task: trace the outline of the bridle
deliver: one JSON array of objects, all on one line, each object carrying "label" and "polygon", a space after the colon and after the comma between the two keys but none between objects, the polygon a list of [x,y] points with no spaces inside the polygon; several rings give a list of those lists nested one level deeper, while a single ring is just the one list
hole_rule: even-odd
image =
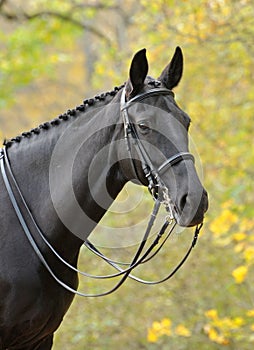
[{"label": "bridle", "polygon": [[[92,252],[114,268],[118,272],[108,275],[93,275],[79,270],[71,265],[59,255],[47,239],[41,230],[31,212],[18,185],[14,175],[9,161],[6,146],[0,152],[0,166],[3,179],[8,195],[21,226],[28,240],[37,256],[52,277],[57,283],[70,292],[85,297],[96,297],[108,295],[118,289],[125,281],[128,277],[140,283],[152,285],[161,283],[169,279],[176,273],[186,260],[194,247],[197,241],[200,230],[203,224],[196,226],[192,242],[184,257],[176,267],[165,277],[158,281],[146,281],[131,274],[132,270],[152,259],[161,249],[173,231],[176,225],[170,199],[166,187],[161,179],[161,174],[169,168],[183,160],[188,159],[194,161],[194,157],[189,152],[181,152],[171,157],[164,162],[156,169],[155,169],[149,156],[139,137],[134,125],[130,120],[128,113],[128,109],[133,103],[138,102],[148,97],[158,95],[168,95],[173,93],[165,88],[155,88],[135,96],[127,102],[125,100],[125,89],[123,89],[121,100],[121,113],[124,125],[124,133],[128,151],[132,164],[134,170],[137,174],[134,161],[131,154],[131,142],[133,142],[140,160],[142,164],[142,168],[148,181],[148,187],[154,199],[154,206],[146,229],[142,240],[131,262],[127,263],[119,262],[108,258],[104,255],[87,239],[83,244]],[[55,274],[47,262],[37,244],[32,234],[22,213],[24,210],[38,234],[54,255],[65,265],[72,270],[84,276],[97,279],[106,279],[119,277],[120,279],[113,288],[105,292],[96,294],[89,294],[78,291],[65,283]],[[166,208],[169,213],[166,217],[165,221],[160,230],[156,235],[149,247],[146,247],[152,228],[157,216],[160,207],[163,202]],[[21,210],[13,191],[11,181],[15,189],[23,206]],[[169,233],[165,234],[170,225]],[[163,241],[159,243],[165,233]],[[161,199],[160,191],[163,195]]]},{"label": "bridle", "polygon": [[170,90],[162,87],[153,88],[145,92],[138,94],[126,102],[126,93],[124,87],[121,97],[121,107],[120,107],[124,124],[124,136],[132,168],[136,179],[140,179],[137,171],[133,155],[131,151],[132,147],[131,146],[133,143],[142,165],[142,169],[148,182],[148,188],[155,201],[158,197],[160,189],[164,199],[164,203],[167,204],[167,209],[170,213],[171,219],[174,219],[174,215],[172,209],[172,205],[168,194],[168,190],[161,178],[161,175],[170,167],[184,160],[191,160],[195,163],[195,160],[192,154],[188,152],[180,152],[167,159],[156,169],[143,144],[139,137],[134,123],[129,119],[128,110],[135,102],[139,102],[151,96],[166,95],[171,95],[174,93]]}]

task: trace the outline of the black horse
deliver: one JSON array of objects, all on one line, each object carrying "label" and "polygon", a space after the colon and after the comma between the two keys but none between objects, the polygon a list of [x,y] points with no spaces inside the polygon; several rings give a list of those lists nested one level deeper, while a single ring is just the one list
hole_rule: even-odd
[{"label": "black horse", "polygon": [[[132,180],[151,187],[155,197],[160,195],[156,192],[156,182],[166,190],[175,220],[181,226],[193,226],[201,223],[208,206],[207,194],[201,184],[196,172],[193,158],[188,152],[188,129],[191,119],[176,104],[172,90],[179,82],[182,76],[183,58],[181,50],[178,46],[170,63],[157,80],[147,76],[148,68],[145,50],[138,51],[131,62],[129,78],[125,85],[85,101],[77,107],[66,112],[55,119],[5,142],[5,151],[0,153],[2,171],[0,178],[0,349],[39,350],[51,349],[53,342],[53,334],[60,324],[73,299],[74,294],[67,290],[53,278],[39,257],[40,253],[59,279],[75,290],[78,285],[78,275],[59,261],[38,234],[38,227],[58,253],[71,265],[76,266],[80,248],[83,243],[126,183]],[[26,233],[28,229],[38,250],[33,247]],[[19,209],[20,215],[15,208],[15,202]],[[137,140],[142,147],[137,147]]]}]

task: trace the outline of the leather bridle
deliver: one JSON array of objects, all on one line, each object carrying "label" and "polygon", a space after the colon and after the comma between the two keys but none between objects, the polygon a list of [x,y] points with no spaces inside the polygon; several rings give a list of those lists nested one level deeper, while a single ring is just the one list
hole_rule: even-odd
[{"label": "leather bridle", "polygon": [[[172,91],[168,89],[160,87],[156,87],[137,95],[126,102],[126,93],[124,87],[121,97],[121,107],[120,107],[124,124],[124,135],[129,156],[134,174],[136,179],[139,179],[138,173],[133,155],[131,151],[131,145],[134,144],[138,157],[141,162],[143,171],[148,183],[148,188],[154,199],[157,199],[160,189],[165,201],[170,201],[167,188],[161,179],[161,175],[170,167],[184,160],[191,160],[195,163],[195,160],[192,154],[188,152],[180,152],[167,159],[157,168],[155,168],[152,161],[147,152],[147,151],[139,137],[134,123],[129,119],[128,110],[135,102],[139,102],[151,96],[166,95],[173,95]],[[171,219],[174,219],[173,211],[171,203],[168,203],[168,210],[170,211]]]},{"label": "leather bridle", "polygon": [[[95,297],[108,295],[118,289],[128,277],[138,282],[145,284],[159,284],[169,279],[176,273],[186,260],[196,243],[201,228],[203,224],[196,226],[192,242],[184,257],[176,267],[165,277],[158,281],[147,281],[139,278],[131,274],[132,270],[138,266],[152,259],[161,249],[175,228],[176,223],[166,187],[161,179],[161,174],[167,169],[183,160],[188,159],[194,161],[194,157],[189,152],[181,152],[167,159],[162,165],[155,169],[149,156],[139,137],[134,125],[129,118],[128,109],[134,102],[138,102],[150,96],[173,94],[170,90],[163,88],[155,88],[137,95],[128,101],[125,101],[125,89],[123,90],[121,100],[121,113],[123,118],[125,138],[127,143],[127,147],[134,171],[136,171],[135,165],[131,153],[131,142],[133,142],[137,151],[145,175],[148,181],[148,187],[154,199],[154,207],[142,240],[131,262],[127,263],[118,262],[108,258],[104,255],[87,239],[84,243],[87,248],[117,270],[116,273],[108,275],[93,275],[79,270],[71,265],[55,250],[39,227],[28,206],[13,174],[9,160],[6,147],[0,150],[0,166],[3,179],[8,195],[21,226],[28,240],[37,256],[54,280],[64,288],[70,292],[85,297]],[[27,216],[31,221],[36,231],[44,242],[55,256],[59,260],[70,269],[84,276],[99,279],[105,279],[119,277],[120,279],[113,288],[105,292],[96,294],[89,294],[78,291],[65,283],[57,276],[47,262],[36,242],[32,234],[22,213],[22,211],[26,212]],[[150,246],[146,247],[152,228],[157,216],[161,203],[165,204],[166,208],[169,213],[166,217],[165,221],[160,230],[155,236]],[[10,179],[19,197],[19,205],[15,196],[10,181]],[[171,224],[171,227],[161,243],[159,243],[166,231]],[[164,195],[162,199],[158,194],[160,189]],[[21,212],[20,205],[24,206]]]}]

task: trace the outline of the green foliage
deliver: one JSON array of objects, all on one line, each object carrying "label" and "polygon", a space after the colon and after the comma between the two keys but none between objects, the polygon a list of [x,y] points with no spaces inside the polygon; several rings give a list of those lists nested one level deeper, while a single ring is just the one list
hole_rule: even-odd
[{"label": "green foliage", "polygon": [[[53,77],[55,69],[59,65],[71,59],[71,51],[75,38],[80,31],[74,26],[69,23],[64,23],[60,18],[52,17],[38,17],[28,22],[23,20],[19,25],[11,26],[7,23],[0,27],[0,45],[1,49],[0,54],[0,108],[3,108],[13,97],[14,92],[21,87],[26,85],[44,75]],[[63,5],[61,2],[37,2],[37,6],[33,6],[35,11],[37,7],[43,6],[43,3],[54,5],[52,8],[58,8]]]},{"label": "green foliage", "polygon": [[[138,48],[147,47],[151,69],[150,74],[156,77],[168,62],[175,47],[179,45],[183,48],[185,59],[185,70],[181,84],[176,90],[177,102],[192,117],[191,136],[197,146],[203,167],[205,185],[209,191],[210,207],[202,234],[192,256],[175,278],[168,283],[151,288],[138,285],[131,281],[115,294],[107,298],[83,300],[77,297],[57,335],[54,349],[140,349],[212,350],[222,348],[251,350],[253,346],[254,315],[253,310],[254,221],[253,184],[254,172],[253,121],[254,99],[253,71],[254,61],[254,36],[253,5],[251,0],[206,0],[188,1],[160,0],[154,2],[143,0],[138,3],[131,0],[125,2],[119,11],[120,1],[91,2],[91,6],[81,6],[81,1],[28,1],[27,8],[34,13],[39,10],[57,11],[64,15],[68,14],[74,3],[79,10],[72,11],[72,19],[79,21],[83,20],[110,38],[110,44],[99,35],[81,31],[81,27],[74,21],[64,21],[59,17],[44,16],[10,26],[7,22],[0,26],[0,107],[4,106],[11,97],[22,97],[23,119],[28,122],[30,112],[34,115],[38,104],[32,108],[23,95],[20,87],[47,77],[61,80],[60,67],[66,73],[69,69],[74,97],[79,89],[83,93],[88,84],[76,80],[82,73],[81,68],[73,74],[69,65],[75,66],[81,40],[85,40],[84,51],[86,62],[92,61],[92,75],[93,89],[104,90],[120,84],[127,78],[130,57]],[[189,230],[174,237],[158,260],[139,273],[152,278],[165,274],[180,258],[187,246]],[[124,225],[139,223],[139,217],[146,217],[150,206],[148,196],[143,196],[144,205],[139,207],[128,216],[120,216]],[[81,268],[98,272],[97,262],[84,252],[80,262]],[[8,122],[2,117],[7,133],[18,107],[14,104],[13,111],[3,111],[3,116],[12,115]],[[111,213],[104,219],[104,226],[117,227],[119,218]],[[96,290],[97,282],[81,282],[81,289]],[[63,103],[61,87],[58,96],[47,94],[53,105],[59,100]],[[93,235],[102,239],[107,233],[100,224]],[[137,193],[136,186],[130,196],[131,202]],[[85,76],[89,75],[91,66],[86,65]],[[126,254],[121,250],[108,253],[117,254]],[[93,50],[92,60],[88,49]],[[71,107],[58,104],[59,108]],[[79,103],[73,96],[73,104]],[[108,286],[99,284],[100,289]]]}]

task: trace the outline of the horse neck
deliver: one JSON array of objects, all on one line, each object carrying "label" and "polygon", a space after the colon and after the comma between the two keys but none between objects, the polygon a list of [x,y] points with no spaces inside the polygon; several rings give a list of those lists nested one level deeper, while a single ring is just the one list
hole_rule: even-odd
[{"label": "horse neck", "polygon": [[110,167],[114,162],[115,148],[107,145],[119,136],[119,105],[112,103],[100,108],[90,107],[87,112],[81,113],[74,119],[68,122],[61,122],[61,124],[28,139],[24,139],[18,144],[14,144],[8,149],[11,165],[17,181],[34,217],[41,229],[47,237],[60,251],[68,259],[69,254],[75,254],[81,245],[99,221],[122,188],[125,182],[117,165]]}]

